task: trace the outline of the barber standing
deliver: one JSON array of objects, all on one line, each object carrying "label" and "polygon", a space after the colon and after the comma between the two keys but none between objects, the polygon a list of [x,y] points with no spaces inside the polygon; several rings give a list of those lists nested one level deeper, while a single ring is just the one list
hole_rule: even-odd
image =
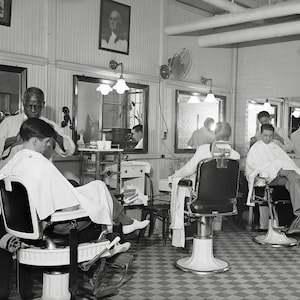
[{"label": "barber standing", "polygon": [[44,94],[42,90],[36,87],[30,87],[25,91],[23,99],[23,103],[24,113],[17,115],[8,117],[4,119],[0,126],[0,169],[13,157],[15,153],[22,149],[22,142],[19,135],[19,131],[22,124],[26,119],[31,117],[40,118],[52,125],[57,133],[57,137],[55,145],[55,151],[61,156],[69,156],[73,154],[75,150],[75,145],[70,137],[62,133],[59,126],[54,122],[42,116],[42,113],[45,105]]}]

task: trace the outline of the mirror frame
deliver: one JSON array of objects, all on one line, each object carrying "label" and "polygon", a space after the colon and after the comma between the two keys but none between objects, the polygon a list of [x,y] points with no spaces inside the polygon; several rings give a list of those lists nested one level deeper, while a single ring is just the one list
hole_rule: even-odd
[{"label": "mirror frame", "polygon": [[[73,75],[73,102],[72,131],[72,138],[77,148],[78,135],[77,131],[78,117],[78,85],[80,81],[98,84],[105,83],[110,85],[114,85],[116,81],[99,78],[80,75]],[[125,148],[123,153],[128,154],[140,154],[148,152],[148,118],[149,96],[149,85],[138,84],[134,83],[126,82],[127,85],[131,88],[139,88],[144,90],[144,102],[143,135],[143,145],[144,145],[143,149],[127,149]]]},{"label": "mirror frame", "polygon": [[[178,148],[178,131],[179,133],[178,127],[179,113],[178,98],[180,94],[188,95],[191,96],[196,95],[200,97],[206,97],[206,93],[204,93],[196,91],[192,91],[176,90],[175,95],[175,138],[174,149],[174,153],[195,153],[196,149],[194,148]],[[215,93],[215,97],[220,99],[223,100],[219,102],[219,107],[223,108],[220,110],[219,108],[219,121],[223,121],[225,120],[226,112],[226,96],[220,95],[216,95]]]},{"label": "mirror frame", "polygon": [[9,73],[15,73],[19,75],[18,77],[19,81],[18,88],[19,102],[18,106],[19,114],[22,112],[23,108],[22,101],[25,90],[26,92],[27,86],[27,68],[11,66],[7,65],[0,65],[0,71],[6,72]]}]

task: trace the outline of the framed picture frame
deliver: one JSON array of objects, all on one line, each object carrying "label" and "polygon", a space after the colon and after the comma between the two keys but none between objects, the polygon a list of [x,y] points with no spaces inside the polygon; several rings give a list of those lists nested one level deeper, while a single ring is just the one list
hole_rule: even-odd
[{"label": "framed picture frame", "polygon": [[12,0],[0,0],[0,25],[10,26],[11,20],[11,10]]},{"label": "framed picture frame", "polygon": [[99,45],[99,49],[104,50],[121,53],[128,55],[129,53],[130,29],[130,19],[131,7],[111,0],[101,0],[100,14]]}]

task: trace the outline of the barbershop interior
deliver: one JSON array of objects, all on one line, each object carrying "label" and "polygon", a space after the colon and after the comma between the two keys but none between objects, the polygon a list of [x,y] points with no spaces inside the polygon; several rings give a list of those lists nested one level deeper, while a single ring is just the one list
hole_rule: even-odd
[{"label": "barbershop interior", "polygon": [[[300,84],[300,0],[0,0],[0,179],[1,201],[0,248],[0,300],[41,299],[45,300],[94,299],[132,300],[163,299],[300,300]],[[96,182],[99,198],[82,191]],[[113,217],[117,204],[122,212],[117,219]],[[63,234],[56,233],[57,224],[66,228]],[[90,235],[89,227],[98,232]],[[67,149],[66,139],[72,149]]]}]

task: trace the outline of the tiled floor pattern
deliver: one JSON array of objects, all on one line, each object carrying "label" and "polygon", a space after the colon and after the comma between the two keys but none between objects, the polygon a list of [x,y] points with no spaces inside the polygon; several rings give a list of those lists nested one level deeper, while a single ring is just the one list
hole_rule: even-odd
[{"label": "tiled floor pattern", "polygon": [[[174,267],[175,260],[191,252],[191,241],[188,241],[186,249],[177,249],[171,246],[170,240],[165,248],[160,238],[156,236],[149,238],[145,237],[138,245],[133,239],[130,253],[134,254],[135,259],[130,268],[132,279],[119,289],[119,294],[108,299],[116,300],[131,299],[129,300],[163,299],[216,300],[223,299],[238,300],[242,299],[255,300],[265,299],[276,300],[300,300],[300,246],[289,248],[275,248],[254,243],[252,239],[257,233],[237,229],[233,227],[228,227],[214,235],[214,252],[216,257],[230,261],[231,269],[224,273],[212,275],[196,275],[184,272]],[[11,299],[20,300],[13,289]],[[40,293],[40,286],[36,286],[37,294]]]}]

